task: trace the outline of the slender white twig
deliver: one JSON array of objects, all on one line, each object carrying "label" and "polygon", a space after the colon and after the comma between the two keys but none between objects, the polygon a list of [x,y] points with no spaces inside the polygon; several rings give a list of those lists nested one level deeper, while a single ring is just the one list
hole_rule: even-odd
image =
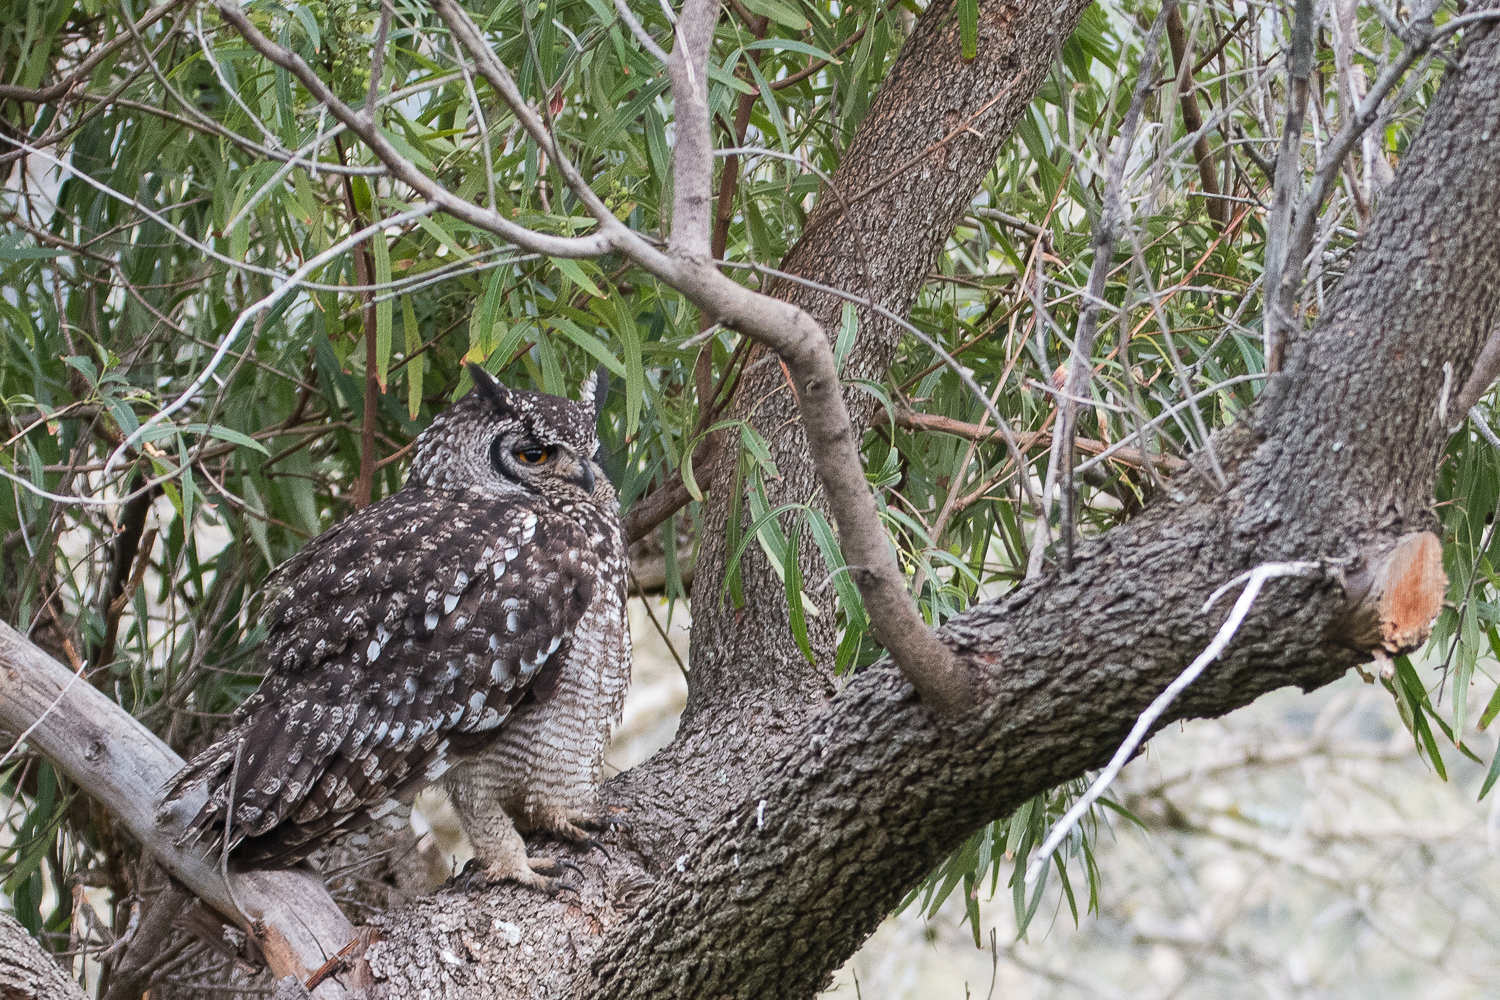
[{"label": "slender white twig", "polygon": [[388,228],[438,211],[438,203],[427,202],[411,210],[386,219],[382,219],[352,234],[320,254],[310,259],[289,276],[273,291],[244,310],[224,337],[208,363],[189,387],[172,402],[145,421],[114,449],[104,466],[103,472],[106,479],[128,449],[152,428],[189,404],[211,377],[238,338],[241,331],[250,319],[271,309],[290,293],[302,286],[302,278],[357,245]]},{"label": "slender white twig", "polygon": [[206,62],[216,76],[221,88],[261,132],[271,148],[283,153],[291,151],[285,149],[279,138],[252,110],[240,96],[237,88],[233,87],[225,76],[221,65],[208,42],[202,21],[201,10],[195,12],[197,35]]},{"label": "slender white twig", "polygon": [[1025,884],[1033,885],[1058,846],[1071,832],[1091,805],[1101,796],[1134,754],[1155,723],[1172,703],[1220,654],[1232,639],[1256,600],[1265,582],[1273,577],[1310,575],[1320,569],[1320,563],[1308,561],[1264,563],[1236,577],[1213,592],[1202,608],[1204,614],[1230,588],[1244,580],[1245,587],[1226,620],[1210,644],[1144,711],[1107,766],[1054,827],[1037,854],[1028,865]]},{"label": "slender white twig", "polygon": [[634,36],[651,55],[665,66],[669,61],[669,57],[661,48],[644,28],[624,0],[614,0],[616,8],[629,29]]},{"label": "slender white twig", "polygon": [[460,62],[460,66],[474,113],[480,136],[484,157],[488,200],[486,205],[493,209],[497,204],[496,195],[495,174],[493,162],[492,143],[484,114],[466,62]]},{"label": "slender white twig", "polygon": [[1475,405],[1468,412],[1475,427],[1491,446],[1500,449],[1500,438],[1490,426],[1488,417]]}]

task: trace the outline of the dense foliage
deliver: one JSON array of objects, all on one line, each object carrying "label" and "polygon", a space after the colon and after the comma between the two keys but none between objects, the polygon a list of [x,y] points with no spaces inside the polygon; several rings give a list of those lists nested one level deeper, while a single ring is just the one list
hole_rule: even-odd
[{"label": "dense foliage", "polygon": [[[477,361],[512,385],[564,394],[601,363],[614,385],[601,434],[625,507],[679,476],[701,497],[691,458],[747,354],[732,332],[708,329],[680,294],[621,262],[528,256],[442,213],[402,219],[415,198],[281,70],[191,1],[0,0],[0,561],[2,613],[184,753],[255,687],[256,591],[270,570],[331,523],[400,487],[412,437],[469,383],[462,363]],[[1094,224],[1156,7],[1128,1],[1091,8],[936,266],[909,321],[958,357],[1021,442],[1027,468],[992,430],[984,403],[920,340],[907,338],[888,381],[850,386],[876,395],[888,415],[864,442],[868,473],[925,613],[935,623],[1024,579],[1037,538],[1063,559],[1073,533],[1053,493],[1050,429],[1092,266]],[[1105,285],[1089,401],[1079,429],[1077,532],[1095,534],[1132,515],[1190,455],[1213,467],[1209,436],[1249,408],[1264,378],[1260,287],[1272,177],[1285,111],[1289,8],[1238,1],[1187,5],[1150,61],[1158,72],[1124,176],[1125,223]],[[725,7],[712,53],[716,141],[739,169],[714,249],[751,285],[793,245],[922,5],[914,3],[735,0]],[[557,172],[481,81],[459,70],[443,25],[424,4],[396,0],[380,78],[370,80],[379,3],[257,0],[248,6],[260,30],[300,53],[349,104],[373,102],[383,136],[444,186],[538,230],[572,236],[594,225]],[[485,1],[467,7],[617,217],[644,234],[662,234],[671,201],[672,112],[665,74],[606,0]],[[1490,560],[1500,464],[1478,425],[1455,435],[1440,487],[1452,597],[1432,641],[1443,668],[1429,687],[1405,660],[1387,685],[1439,777],[1445,749],[1500,712],[1500,687],[1479,719],[1455,693],[1485,687],[1500,644],[1500,581]],[[107,944],[127,919],[129,845],[40,759],[19,746],[4,756],[6,894],[21,921],[62,948]],[[763,483],[777,471],[754,431],[737,429],[745,506],[730,533],[733,552],[757,544],[782,572],[795,630],[808,614],[839,615],[841,673],[877,657],[846,573],[827,592],[805,593],[797,563],[809,544],[838,566],[835,536],[812,502],[771,509]],[[1412,71],[1340,178],[1324,210],[1301,304],[1304,320],[1319,312],[1437,83],[1442,54]],[[1344,2],[1325,11],[1300,162],[1308,175],[1361,94],[1403,46],[1382,6]],[[1059,789],[980,833],[939,870],[920,898],[933,908],[961,884],[974,914],[979,887],[1009,877],[1022,929],[1042,897],[1020,883],[1024,862],[1076,789]],[[666,597],[686,597],[697,502],[660,527]],[[1055,864],[1076,916],[1100,887],[1085,830]],[[114,927],[77,927],[68,886],[81,881],[110,890]],[[634,5],[648,32],[669,46],[668,5]],[[842,358],[868,318],[850,304],[834,337]],[[348,235],[392,219],[356,249],[319,259]],[[973,31],[974,0],[959,0],[960,30]],[[273,306],[245,321],[250,305],[279,294]]]}]

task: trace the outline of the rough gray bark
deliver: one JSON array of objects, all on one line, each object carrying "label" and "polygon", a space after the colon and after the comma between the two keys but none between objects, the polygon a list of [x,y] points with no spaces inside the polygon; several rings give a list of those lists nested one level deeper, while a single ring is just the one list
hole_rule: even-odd
[{"label": "rough gray bark", "polygon": [[[389,954],[376,970],[392,997],[423,984],[444,995],[534,994],[610,997],[797,997],[810,995],[936,861],[974,829],[1045,789],[1102,764],[1144,707],[1208,641],[1227,610],[1197,611],[1211,590],[1260,561],[1320,559],[1323,577],[1274,581],[1228,651],[1162,720],[1222,714],[1284,684],[1314,689],[1368,658],[1376,640],[1359,589],[1401,535],[1433,526],[1431,482],[1446,434],[1441,404],[1445,364],[1460,385],[1476,360],[1500,303],[1500,231],[1474,223],[1500,208],[1500,180],[1484,135],[1500,132],[1500,37],[1480,29],[1446,81],[1339,293],[1317,328],[1295,342],[1252,419],[1217,442],[1231,486],[1222,493],[1207,478],[1185,472],[1140,518],[1081,549],[1072,571],[1052,573],[1005,600],[977,607],[945,629],[982,677],[984,691],[971,716],[939,728],[893,668],[868,669],[830,701],[806,678],[774,699],[755,678],[778,660],[775,650],[741,648],[738,677],[722,740],[691,736],[703,757],[683,772],[684,785],[712,780],[715,767],[735,776],[722,790],[682,789],[687,804],[642,804],[642,810],[682,811],[702,835],[649,875],[650,856],[619,856],[602,867],[580,858],[588,874],[581,900],[542,903],[501,888],[475,900],[441,896],[386,920]],[[525,982],[517,979],[516,956],[477,935],[498,919],[515,925],[529,952]],[[398,972],[397,955],[452,955],[440,982]],[[795,701],[802,717],[770,727],[764,717]],[[710,703],[695,691],[703,733]],[[612,879],[636,890],[611,900]],[[744,778],[768,755],[773,762],[751,781]]]},{"label": "rough gray bark", "polygon": [[1500,232],[1473,221],[1491,216],[1500,202],[1500,182],[1485,135],[1500,127],[1500,39],[1490,32],[1456,64],[1332,309],[1289,353],[1286,371],[1269,387],[1253,425],[1222,442],[1233,485],[1221,496],[1204,479],[1181,482],[1140,518],[1081,551],[1075,567],[957,619],[946,632],[985,672],[988,698],[964,725],[939,730],[888,668],[864,672],[812,721],[767,776],[653,894],[624,934],[609,941],[592,996],[800,996],[822,983],[821,955],[851,951],[928,868],[978,824],[1004,814],[1038,792],[1103,763],[1147,704],[1208,641],[1225,611],[1200,616],[1196,609],[1216,586],[1260,561],[1323,559],[1330,572],[1322,581],[1284,580],[1272,585],[1229,653],[1174,706],[1168,719],[1221,714],[1283,684],[1320,687],[1368,656],[1350,637],[1363,629],[1340,582],[1404,532],[1430,527],[1433,474],[1448,431],[1438,411],[1445,363],[1466,375],[1491,329],[1500,295]]},{"label": "rough gray bark", "polygon": [[8,1000],[84,1000],[85,995],[76,982],[64,973],[55,960],[45,954],[37,943],[13,917],[0,913],[0,996]]},{"label": "rough gray bark", "polygon": [[[380,936],[365,951],[377,996],[808,997],[928,869],[978,825],[1105,760],[1145,705],[1206,644],[1225,611],[1197,612],[1210,590],[1260,561],[1291,558],[1323,561],[1322,578],[1273,581],[1228,653],[1161,720],[1224,713],[1286,683],[1316,688],[1367,657],[1376,640],[1358,588],[1400,535],[1430,527],[1432,479],[1446,434],[1442,387],[1469,374],[1500,304],[1500,232],[1479,223],[1500,211],[1500,179],[1487,138],[1500,128],[1500,39],[1480,28],[1433,107],[1348,276],[1316,330],[1294,342],[1250,422],[1218,440],[1229,489],[1184,471],[1140,518],[1079,550],[1074,565],[951,622],[944,636],[966,656],[982,686],[970,715],[939,727],[892,667],[866,670],[834,698],[824,669],[807,665],[786,639],[781,588],[763,564],[748,565],[744,622],[700,601],[690,710],[675,746],[606,791],[634,828],[611,843],[609,858],[575,853],[577,890],[548,899],[521,888],[452,888],[374,921]],[[845,198],[825,196],[789,269],[875,298],[904,312],[933,255],[968,201],[1080,6],[1070,1],[1056,30],[1054,9],[985,6],[979,60],[958,59],[956,29],[940,3],[925,17],[835,180]],[[747,380],[740,410],[773,431],[794,412],[774,361]],[[895,331],[865,316],[855,371],[878,377],[889,363]],[[785,500],[807,500],[814,479],[791,434],[778,434]],[[709,544],[697,572],[707,594],[718,594],[725,553]],[[710,508],[710,539],[721,538],[728,492],[721,478]],[[791,293],[829,327],[836,302]],[[960,127],[997,94],[978,139]],[[932,93],[952,94],[957,108],[932,107]],[[813,634],[826,663],[831,635]]]}]

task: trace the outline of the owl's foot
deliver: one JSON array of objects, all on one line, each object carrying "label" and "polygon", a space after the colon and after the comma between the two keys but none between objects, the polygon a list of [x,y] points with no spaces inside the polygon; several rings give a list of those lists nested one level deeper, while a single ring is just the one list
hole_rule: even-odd
[{"label": "owl's foot", "polygon": [[545,809],[534,815],[529,826],[532,831],[546,833],[568,842],[593,845],[597,843],[593,834],[601,834],[627,825],[622,819],[610,813],[571,809]]},{"label": "owl's foot", "polygon": [[586,816],[580,819],[575,819],[576,825],[595,833],[604,833],[616,830],[629,829],[629,823],[623,816],[606,811],[598,814]]},{"label": "owl's foot", "polygon": [[535,817],[533,829],[537,832],[548,834],[562,840],[583,846],[591,850],[597,850],[609,861],[610,856],[601,840],[596,835],[625,824],[609,813],[597,813],[578,810],[546,810]]},{"label": "owl's foot", "polygon": [[565,868],[580,872],[576,866],[564,860],[520,855],[500,858],[486,866],[477,857],[467,863],[458,880],[459,885],[468,892],[507,881],[511,881],[551,896],[561,891],[577,891],[576,887],[559,879]]}]

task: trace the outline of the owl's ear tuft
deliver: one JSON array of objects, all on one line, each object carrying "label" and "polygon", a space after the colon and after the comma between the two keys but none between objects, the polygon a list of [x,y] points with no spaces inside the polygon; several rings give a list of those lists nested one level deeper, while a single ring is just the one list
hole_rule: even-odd
[{"label": "owl's ear tuft", "polygon": [[609,394],[609,371],[607,367],[601,364],[581,385],[579,395],[579,402],[586,405],[593,404],[595,420],[601,415]]},{"label": "owl's ear tuft", "polygon": [[485,369],[477,363],[470,362],[467,366],[477,391],[488,400],[501,416],[508,417],[516,416],[509,390]]}]

